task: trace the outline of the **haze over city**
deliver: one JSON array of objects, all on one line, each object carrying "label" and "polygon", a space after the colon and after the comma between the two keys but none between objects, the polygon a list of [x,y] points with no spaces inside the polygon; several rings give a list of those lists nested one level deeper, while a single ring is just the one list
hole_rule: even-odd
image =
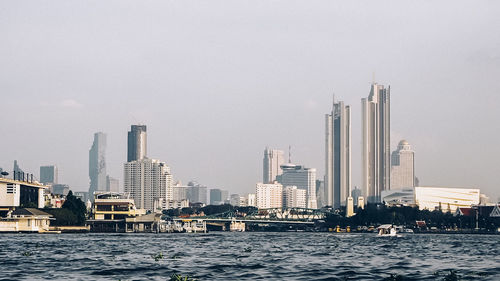
[{"label": "haze over city", "polygon": [[193,179],[211,188],[221,188],[237,193],[251,192],[262,178],[262,157],[265,146],[285,150],[292,146],[292,162],[318,169],[318,179],[324,175],[324,114],[331,112],[332,94],[352,107],[352,186],[360,186],[361,98],[368,96],[372,80],[391,87],[391,151],[401,139],[407,139],[415,151],[416,173],[421,185],[453,186],[479,188],[495,202],[499,196],[500,148],[497,144],[500,137],[500,113],[496,108],[500,101],[500,35],[499,2],[463,2],[451,1],[416,3],[405,1],[334,3],[327,1],[298,2],[286,1],[263,1],[157,2],[153,5],[129,1],[85,2],[13,2],[2,2],[0,12],[0,93],[3,113],[0,167],[10,172],[13,160],[18,160],[23,170],[37,174],[41,165],[55,164],[59,167],[61,182],[68,183],[74,190],[88,191],[88,154],[95,132],[106,132],[108,174],[122,181],[127,154],[127,132],[132,124],[145,124],[148,128],[148,156],[165,162],[171,167],[174,178],[185,183]]}]

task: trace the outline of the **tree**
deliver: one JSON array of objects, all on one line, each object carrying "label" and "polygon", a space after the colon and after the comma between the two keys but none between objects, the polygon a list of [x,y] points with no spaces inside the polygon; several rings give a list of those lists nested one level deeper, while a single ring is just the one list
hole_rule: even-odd
[{"label": "tree", "polygon": [[83,225],[85,221],[87,212],[85,204],[81,201],[81,199],[74,196],[71,190],[70,190],[62,207],[63,209],[67,209],[73,213],[75,215],[76,219],[75,224],[78,225]]}]

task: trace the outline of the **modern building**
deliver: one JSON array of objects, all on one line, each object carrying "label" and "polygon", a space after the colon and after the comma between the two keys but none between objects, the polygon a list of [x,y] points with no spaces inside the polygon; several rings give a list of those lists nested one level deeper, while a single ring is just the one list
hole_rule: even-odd
[{"label": "modern building", "polygon": [[50,185],[59,183],[58,182],[58,171],[57,166],[53,165],[48,165],[50,166],[41,166],[40,169],[40,182],[45,185]]},{"label": "modern building", "polygon": [[118,193],[120,191],[119,184],[119,180],[109,176],[108,174],[107,178],[106,191],[110,192],[114,192]]},{"label": "modern building", "polygon": [[427,209],[431,211],[440,209],[445,212],[447,211],[454,212],[460,207],[469,207],[473,205],[478,205],[480,201],[480,190],[472,188],[461,188],[439,187],[415,187],[414,190],[415,202],[421,210]]},{"label": "modern building", "polygon": [[105,155],[106,143],[106,136],[103,132],[98,132],[94,134],[94,140],[91,148],[89,151],[89,175],[90,181],[89,196],[93,199],[93,193],[97,191],[106,191],[107,187],[106,159]]},{"label": "modern building", "polygon": [[24,178],[25,176],[24,172],[20,167],[18,164],[17,160],[14,160],[13,171],[14,172],[13,177],[14,180],[18,180],[25,181],[26,179]]},{"label": "modern building", "polygon": [[337,102],[333,101],[333,107],[330,114],[326,114],[325,119],[326,123],[325,132],[325,192],[326,200],[324,200],[327,205],[336,208],[346,205],[346,201],[351,192],[351,121],[350,106],[345,106],[343,101]]},{"label": "modern building", "polygon": [[283,152],[284,151],[266,148],[264,152],[263,165],[263,183],[272,183],[276,180],[277,176],[281,175],[282,171],[281,167],[284,163],[284,156]]},{"label": "modern building", "polygon": [[415,204],[415,199],[414,188],[410,187],[411,188],[403,188],[387,190],[382,191],[381,195],[382,203],[383,201],[386,205],[393,206],[414,206]]},{"label": "modern building", "polygon": [[302,189],[299,189],[295,186],[287,186],[283,188],[283,207],[290,208],[305,208],[307,207],[306,190]]},{"label": "modern building", "polygon": [[390,85],[387,89],[382,85],[376,83],[372,83],[370,93],[368,98],[363,98],[361,103],[362,105],[362,180],[364,195],[368,202],[380,202],[381,191],[390,189],[390,120]]},{"label": "modern building", "polygon": [[45,191],[48,187],[32,181],[30,176],[30,180],[24,180],[24,181],[5,178],[0,178],[0,211],[8,211],[14,209],[18,207],[32,207],[41,208],[45,207],[45,200],[44,195]]},{"label": "modern building", "polygon": [[190,202],[195,203],[201,203],[206,204],[208,203],[207,198],[207,187],[201,185],[194,181],[190,181],[188,184],[187,191],[187,198]]},{"label": "modern building", "polygon": [[187,200],[188,198],[187,192],[189,187],[181,184],[179,182],[172,186],[172,200],[177,201]]},{"label": "modern building", "polygon": [[210,189],[210,205],[220,205],[225,204],[228,199],[228,191],[219,189]]},{"label": "modern building", "polygon": [[397,150],[393,151],[391,157],[391,168],[390,189],[413,188],[415,185],[414,151],[411,148],[410,144],[405,140],[401,140],[398,145]]},{"label": "modern building", "polygon": [[282,198],[283,188],[282,184],[276,183],[271,184],[267,183],[256,183],[256,207],[260,209],[273,208],[282,208]]},{"label": "modern building", "polygon": [[147,142],[146,125],[131,125],[131,129],[128,133],[128,147],[127,162],[135,161],[137,160],[141,160],[145,158],[147,154]]},{"label": "modern building", "polygon": [[66,196],[69,193],[70,189],[69,185],[65,184],[53,184],[51,187],[53,195],[54,194]]},{"label": "modern building", "polygon": [[257,205],[256,198],[256,194],[254,193],[250,193],[245,196],[245,206],[247,206],[256,207]]},{"label": "modern building", "polygon": [[153,210],[155,199],[162,198],[166,200],[172,200],[172,177],[169,166],[164,162],[152,159],[144,158],[144,159],[128,162],[124,164],[124,191],[130,194],[131,198],[134,199],[136,206],[141,209]]},{"label": "modern building", "polygon": [[284,173],[278,178],[282,186],[297,186],[297,188],[306,190],[307,194],[307,208],[317,209],[316,194],[316,169],[312,168],[307,168],[302,166],[289,163],[281,166]]},{"label": "modern building", "polygon": [[325,193],[326,192],[324,184],[324,180],[317,179],[316,182],[316,193],[317,205],[318,207],[323,206],[323,207],[328,205],[327,203],[327,199]]}]

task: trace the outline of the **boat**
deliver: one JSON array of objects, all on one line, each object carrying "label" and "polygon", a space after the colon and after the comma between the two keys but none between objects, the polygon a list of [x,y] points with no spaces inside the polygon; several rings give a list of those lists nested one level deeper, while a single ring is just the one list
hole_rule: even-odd
[{"label": "boat", "polygon": [[381,225],[377,228],[378,232],[377,236],[380,237],[401,237],[401,235],[398,235],[397,232],[396,227],[395,227],[391,224],[383,224],[385,225]]}]

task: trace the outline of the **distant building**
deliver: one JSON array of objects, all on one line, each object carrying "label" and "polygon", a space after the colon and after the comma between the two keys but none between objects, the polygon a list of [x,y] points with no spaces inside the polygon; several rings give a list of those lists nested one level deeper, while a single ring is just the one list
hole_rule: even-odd
[{"label": "distant building", "polygon": [[238,194],[231,194],[230,197],[230,205],[235,206],[240,206],[241,204],[240,199],[240,195]]},{"label": "distant building", "polygon": [[179,183],[178,183],[173,186],[172,187],[172,200],[174,201],[178,201],[187,200],[188,198],[187,191],[189,187],[187,186],[182,185]]},{"label": "distant building", "polygon": [[343,101],[336,102],[334,100],[331,114],[326,114],[326,130],[325,167],[325,178],[324,183],[326,200],[323,200],[326,205],[336,208],[346,205],[346,201],[351,192],[351,121],[350,106],[345,106]]},{"label": "distant building", "polygon": [[299,189],[295,186],[287,186],[283,188],[283,207],[292,208],[306,208],[307,206],[306,194],[306,190],[302,189]]},{"label": "distant building", "polygon": [[107,185],[106,160],[105,154],[106,144],[106,136],[103,132],[99,132],[94,134],[94,140],[91,148],[89,151],[89,174],[90,182],[89,195],[93,197],[93,193],[97,191],[106,191]]},{"label": "distant building", "polygon": [[399,206],[399,205],[406,206],[414,206],[415,202],[414,189],[410,187],[411,188],[403,188],[387,190],[382,191],[381,195],[382,201],[383,202],[387,205],[392,206],[396,205]]},{"label": "distant building", "polygon": [[195,203],[199,203],[208,204],[207,197],[207,187],[201,185],[194,181],[192,181],[188,183],[187,194],[187,198],[190,202]]},{"label": "distant building", "polygon": [[45,201],[44,194],[48,187],[35,182],[27,181],[21,181],[10,179],[4,178],[0,178],[0,211],[7,211],[13,209],[17,207],[27,207],[34,206],[37,208],[43,208],[45,205]]},{"label": "distant building", "polygon": [[73,192],[73,195],[78,198],[81,199],[82,202],[86,203],[90,198],[88,196],[88,192],[80,192],[76,191],[78,192]]},{"label": "distant building", "polygon": [[138,208],[149,210],[153,210],[154,199],[163,198],[168,201],[172,199],[172,176],[170,172],[170,168],[165,163],[158,160],[143,158],[145,159],[124,163],[124,190],[126,193],[130,193],[131,198],[134,199],[135,203]]},{"label": "distant building", "polygon": [[427,209],[431,211],[440,209],[445,212],[448,211],[454,212],[459,207],[469,207],[473,205],[478,205],[480,201],[480,190],[471,188],[461,188],[439,187],[415,187],[415,202],[421,210]]},{"label": "distant building", "polygon": [[41,166],[40,169],[40,182],[45,185],[50,185],[59,183],[58,182],[58,171],[57,166],[53,165],[48,165],[50,166]]},{"label": "distant building", "polygon": [[376,83],[372,83],[370,93],[368,97],[362,99],[362,185],[364,195],[368,203],[377,203],[381,201],[381,192],[390,189],[390,98],[390,87],[385,89],[383,85],[379,85]]},{"label": "distant building", "polygon": [[284,163],[284,158],[283,151],[272,149],[268,149],[267,146],[264,152],[263,167],[263,183],[272,183],[276,180],[277,176],[281,175],[282,173],[281,165],[285,164]]},{"label": "distant building", "polygon": [[361,197],[362,197],[362,190],[356,187],[351,191],[351,197],[353,197],[353,201],[356,205],[357,207],[358,198]]},{"label": "distant building", "polygon": [[317,209],[316,194],[316,169],[310,168],[305,168],[305,167],[289,163],[281,166],[284,173],[279,177],[279,182],[284,186],[297,186],[297,188],[306,190],[307,194],[307,208]]},{"label": "distant building", "polygon": [[106,191],[111,192],[117,192],[117,194],[120,190],[119,189],[119,180],[109,176],[108,174],[107,179],[107,184]]},{"label": "distant building", "polygon": [[316,182],[316,193],[317,205],[318,207],[323,206],[327,206],[325,191],[324,181],[322,180],[317,179]]},{"label": "distant building", "polygon": [[162,198],[159,198],[155,200],[154,205],[154,209],[155,211],[159,211],[171,209],[178,209],[190,207],[190,203],[189,200],[185,199],[181,200],[166,200]]},{"label": "distant building", "polygon": [[256,207],[260,209],[271,208],[282,208],[282,199],[283,187],[280,183],[269,184],[261,183],[257,183],[256,188]]},{"label": "distant building", "polygon": [[141,160],[145,158],[147,154],[147,142],[146,125],[131,125],[131,129],[128,133],[128,147],[127,162],[135,161],[137,160]]},{"label": "distant building", "polygon": [[19,166],[17,160],[14,160],[13,170],[14,174],[13,175],[13,179],[15,180],[26,181],[24,172]]},{"label": "distant building", "polygon": [[414,153],[411,148],[410,144],[405,140],[401,140],[398,145],[397,150],[392,152],[391,159],[391,189],[412,188],[415,186],[415,178],[414,157]]},{"label": "distant building", "polygon": [[220,205],[225,204],[228,199],[228,191],[219,189],[210,189],[210,205]]},{"label": "distant building", "polygon": [[31,233],[36,232],[41,233],[48,232],[49,230],[51,215],[35,208],[20,208],[22,209],[17,209],[12,212],[8,213],[8,217],[0,218],[0,232],[26,232]]},{"label": "distant building", "polygon": [[256,198],[256,194],[254,193],[250,193],[245,196],[245,206],[257,207]]},{"label": "distant building", "polygon": [[69,193],[70,189],[69,185],[65,184],[53,184],[51,188],[52,189],[52,193],[54,194],[66,196]]}]

